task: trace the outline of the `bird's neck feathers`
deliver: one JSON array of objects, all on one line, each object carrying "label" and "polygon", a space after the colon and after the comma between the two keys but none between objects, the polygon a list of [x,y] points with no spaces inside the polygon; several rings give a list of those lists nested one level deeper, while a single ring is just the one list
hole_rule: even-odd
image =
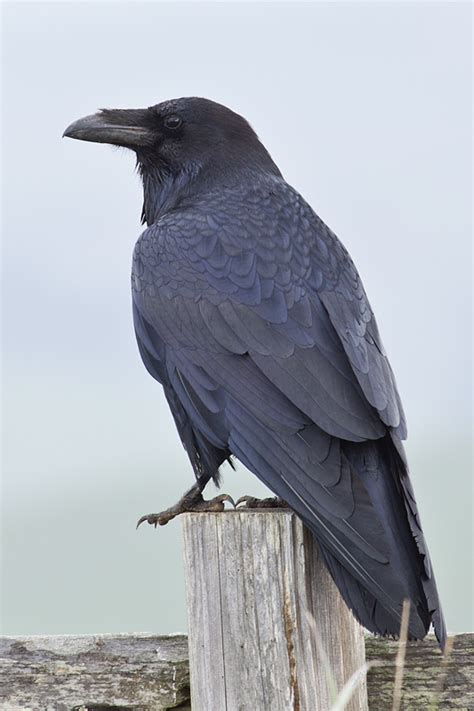
[{"label": "bird's neck feathers", "polygon": [[164,165],[154,165],[139,163],[138,168],[143,184],[144,199],[141,218],[142,224],[150,225],[157,221],[160,216],[172,209],[179,203],[182,198],[188,194],[194,180],[200,172],[199,166],[190,165],[185,169],[176,173],[171,171]]},{"label": "bird's neck feathers", "polygon": [[185,199],[197,199],[205,193],[212,190],[244,184],[248,186],[263,175],[270,175],[281,177],[281,173],[262,144],[258,143],[259,151],[248,152],[244,151],[235,152],[231,155],[224,154],[217,159],[203,164],[197,161],[189,161],[179,169],[174,169],[156,157],[152,160],[138,156],[138,170],[143,181],[144,199],[142,214],[142,223],[153,224],[165,213],[175,208]]}]

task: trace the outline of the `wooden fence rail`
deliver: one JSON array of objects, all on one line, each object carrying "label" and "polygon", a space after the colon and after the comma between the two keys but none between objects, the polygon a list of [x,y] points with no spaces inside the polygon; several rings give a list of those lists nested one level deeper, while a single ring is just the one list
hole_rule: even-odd
[{"label": "wooden fence rail", "polygon": [[[33,637],[0,637],[0,711],[162,711],[166,709],[189,708],[190,694],[187,638],[183,635],[163,636],[148,634],[129,635],[59,636]],[[474,634],[462,634],[455,637],[453,650],[444,670],[435,639],[431,638],[419,643],[408,643],[403,686],[403,710],[426,711],[432,708],[447,709],[474,710]],[[374,667],[369,671],[367,682],[370,711],[385,711],[391,709],[397,642],[366,637],[366,659],[382,661],[382,665]]]},{"label": "wooden fence rail", "polygon": [[[30,637],[0,637],[0,711],[158,711],[181,708],[199,711],[330,711],[333,702],[330,676],[339,690],[366,662],[377,661],[355,691],[346,711],[383,711],[391,709],[397,642],[365,636],[351,617],[323,565],[316,547],[298,519],[290,511],[230,512],[223,514],[190,514],[183,517],[184,544],[190,641],[183,635],[161,636],[152,634]],[[461,709],[474,711],[474,634],[457,635],[449,658],[442,656],[433,637],[421,642],[407,644],[401,710]]]}]

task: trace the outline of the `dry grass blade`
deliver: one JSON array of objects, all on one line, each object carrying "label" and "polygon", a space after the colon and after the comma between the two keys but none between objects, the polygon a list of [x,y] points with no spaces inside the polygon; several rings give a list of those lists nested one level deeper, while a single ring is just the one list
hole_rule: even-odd
[{"label": "dry grass blade", "polygon": [[438,677],[437,677],[433,703],[430,707],[433,711],[439,708],[439,698],[443,690],[448,672],[448,666],[453,648],[456,635],[454,635],[447,638],[443,656],[441,662]]},{"label": "dry grass blade", "polygon": [[392,711],[399,711],[401,703],[403,676],[404,672],[406,649],[408,634],[408,626],[410,610],[410,600],[405,599],[403,603],[399,642],[397,655],[395,663],[396,668],[395,675],[394,689],[393,696]]},{"label": "dry grass blade", "polygon": [[364,680],[369,670],[374,667],[383,665],[379,662],[374,661],[372,662],[366,663],[360,668],[354,672],[350,678],[343,687],[331,707],[330,711],[344,711],[352,696],[357,688]]},{"label": "dry grass blade", "polygon": [[306,610],[306,617],[311,630],[314,636],[318,653],[324,672],[328,689],[332,705],[337,701],[338,691],[336,680],[331,667],[330,662],[326,653],[323,642],[316,625],[314,618],[310,612]]},{"label": "dry grass blade", "polygon": [[330,662],[325,650],[323,641],[320,635],[313,617],[310,612],[306,612],[307,619],[315,640],[320,661],[323,668],[331,700],[331,704],[330,711],[343,711],[346,707],[359,685],[363,683],[369,670],[373,667],[382,665],[376,661],[366,663],[354,672],[339,692],[335,676],[331,667]]}]

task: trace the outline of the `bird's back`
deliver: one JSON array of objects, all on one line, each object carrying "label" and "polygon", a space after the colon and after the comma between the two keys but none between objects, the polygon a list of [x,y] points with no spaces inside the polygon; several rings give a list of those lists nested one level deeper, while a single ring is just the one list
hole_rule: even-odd
[{"label": "bird's back", "polygon": [[142,234],[135,249],[132,281],[136,332],[142,357],[150,373],[162,383],[182,439],[199,478],[217,478],[219,465],[233,454],[299,514],[318,539],[333,577],[348,605],[368,629],[383,634],[398,634],[403,598],[411,599],[410,635],[423,637],[432,618],[441,643],[446,636],[436,588],[409,478],[401,441],[406,433],[404,417],[393,374],[385,354],[374,317],[356,269],[342,244],[292,188],[276,175],[249,175],[247,181],[193,194],[161,217]]}]

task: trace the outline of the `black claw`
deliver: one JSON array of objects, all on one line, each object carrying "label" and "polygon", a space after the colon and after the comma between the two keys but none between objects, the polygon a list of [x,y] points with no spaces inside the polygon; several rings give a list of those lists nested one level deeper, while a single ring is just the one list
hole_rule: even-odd
[{"label": "black claw", "polygon": [[216,497],[212,500],[211,501],[215,500],[220,501],[222,502],[227,501],[231,503],[234,509],[236,508],[236,504],[231,496],[226,494],[227,495],[221,495]]},{"label": "black claw", "polygon": [[138,521],[136,527],[137,530],[139,526],[146,521],[147,522],[151,525],[154,524],[156,528],[156,526],[158,517],[158,514],[146,514],[148,515],[143,515]]},{"label": "black claw", "polygon": [[235,509],[236,504],[230,495],[225,494],[219,495],[208,501],[203,499],[202,495],[200,490],[192,489],[184,495],[180,501],[174,506],[160,513],[156,513],[144,515],[138,520],[136,528],[138,528],[142,523],[146,522],[155,527],[165,525],[171,520],[182,513],[191,512],[216,512],[224,510],[224,502],[229,501]]}]

